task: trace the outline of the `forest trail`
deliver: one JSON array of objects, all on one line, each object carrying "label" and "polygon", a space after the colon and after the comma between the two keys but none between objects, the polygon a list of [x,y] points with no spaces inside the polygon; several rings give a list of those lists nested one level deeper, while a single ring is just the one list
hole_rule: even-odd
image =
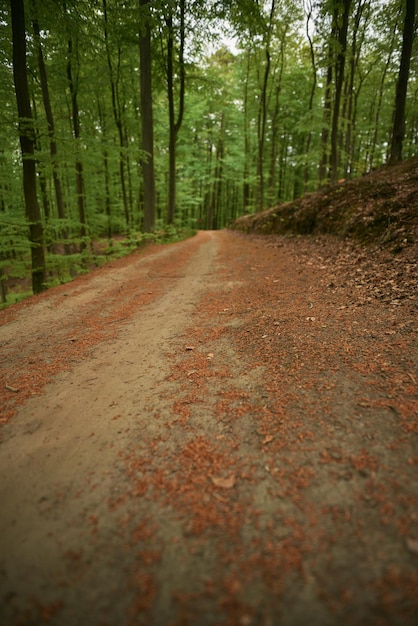
[{"label": "forest trail", "polygon": [[0,313],[1,438],[0,449],[0,626],[181,626],[331,626],[344,624],[417,626],[418,617],[418,391],[416,295],[383,298],[375,294],[368,255],[331,238],[264,238],[224,231],[204,232],[178,244],[154,245]]}]

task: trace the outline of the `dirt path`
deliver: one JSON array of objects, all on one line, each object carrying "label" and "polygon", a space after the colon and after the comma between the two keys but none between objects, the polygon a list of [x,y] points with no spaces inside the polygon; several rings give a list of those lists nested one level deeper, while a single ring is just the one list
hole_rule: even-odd
[{"label": "dirt path", "polygon": [[[414,297],[380,299],[372,280],[354,284],[341,261],[345,248],[333,240],[254,239],[229,232],[203,233],[176,245],[154,246],[0,313],[1,432],[0,461],[0,626],[232,625],[237,626],[417,625],[418,621],[418,479],[417,311]],[[367,258],[362,258],[351,271],[366,273]]]}]

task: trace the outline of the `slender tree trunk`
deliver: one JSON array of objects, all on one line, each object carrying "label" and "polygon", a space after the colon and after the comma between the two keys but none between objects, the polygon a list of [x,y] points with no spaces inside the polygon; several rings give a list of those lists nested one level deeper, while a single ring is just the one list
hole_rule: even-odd
[{"label": "slender tree trunk", "polygon": [[357,132],[358,104],[360,93],[366,76],[362,76],[359,81],[359,84],[354,96],[353,100],[352,115],[351,120],[350,143],[349,147],[350,153],[349,157],[350,165],[350,176],[354,176],[358,174],[358,169],[357,165],[359,162],[360,155],[356,153],[358,153],[358,146],[362,145],[359,141],[358,143]]},{"label": "slender tree trunk", "polygon": [[[39,184],[40,195],[42,203],[43,216],[47,223],[51,216],[51,206],[47,189],[48,185],[47,184],[46,169],[45,164],[42,159],[36,158],[35,160],[37,176],[37,180]],[[35,154],[42,154],[42,149],[41,134],[36,123],[38,119],[37,106],[35,98],[32,92],[31,99],[32,115],[35,123],[34,126],[34,144]],[[44,239],[45,248],[49,250],[49,242]]]},{"label": "slender tree trunk", "polygon": [[261,94],[258,118],[258,150],[257,167],[258,189],[258,198],[257,207],[258,211],[262,211],[264,207],[264,153],[267,113],[267,88],[271,62],[270,53],[269,49],[267,47],[265,51],[266,61],[263,83]]},{"label": "slender tree trunk", "polygon": [[140,93],[142,138],[141,147],[146,156],[142,160],[144,211],[144,222],[143,227],[145,232],[152,232],[155,227],[155,209],[156,205],[155,182],[154,159],[154,130],[153,115],[152,92],[152,62],[151,39],[149,12],[149,0],[140,0],[141,16],[143,20],[140,32],[139,42],[140,52]]},{"label": "slender tree trunk", "polygon": [[286,177],[287,161],[287,150],[288,146],[287,139],[285,139],[281,142],[281,146],[279,160],[279,178],[278,182],[277,203],[285,202],[286,196],[286,188],[285,181]]},{"label": "slender tree trunk", "polygon": [[[52,163],[52,171],[58,217],[63,220],[66,217],[61,182],[59,175],[57,161],[57,145],[55,137],[55,128],[49,92],[46,69],[44,59],[40,34],[40,29],[37,17],[35,17],[32,24],[36,46],[39,72],[43,101],[47,123],[51,161]],[[32,0],[32,4],[35,16],[37,15],[37,9],[36,0]]]},{"label": "slender tree trunk", "polygon": [[[122,117],[118,91],[117,86],[117,80],[114,79],[114,72],[111,54],[109,44],[108,29],[107,6],[107,0],[102,0],[103,4],[104,22],[104,34],[107,60],[109,71],[109,77],[111,89],[112,108],[115,122],[118,131],[119,143],[119,171],[122,195],[126,225],[129,233],[131,225],[131,221],[130,210],[126,188],[125,174],[126,152],[126,143],[124,139],[124,134]],[[117,77],[120,70],[120,63],[121,53],[120,46],[118,46],[118,52]]]},{"label": "slender tree trunk", "polygon": [[384,86],[391,63],[395,45],[395,41],[397,29],[397,21],[392,30],[388,55],[383,72],[381,76],[378,93],[377,101],[374,118],[374,129],[369,152],[369,156],[368,163],[366,160],[365,170],[369,171],[373,168],[374,162],[379,129],[380,117],[381,109],[383,100]]},{"label": "slender tree trunk", "polygon": [[45,282],[46,270],[42,219],[37,197],[35,161],[34,157],[35,149],[35,136],[28,85],[26,61],[26,40],[24,4],[23,0],[11,0],[12,35],[13,39],[13,72],[16,98],[19,120],[19,133],[23,167],[23,181],[26,215],[29,222],[29,239],[31,247],[32,275],[32,286],[34,294],[45,290]]},{"label": "slender tree trunk", "polygon": [[213,144],[211,129],[207,128],[210,134],[207,145],[207,177],[208,181],[207,188],[205,195],[204,204],[205,214],[204,221],[206,229],[211,229],[212,225],[213,215],[212,188],[211,181],[213,180],[212,165],[213,161],[214,143]]},{"label": "slender tree trunk", "polygon": [[[6,209],[6,200],[7,192],[9,191],[7,182],[0,179],[0,212],[4,212]],[[0,146],[0,167],[3,168],[7,162],[4,155],[4,151]]]},{"label": "slender tree trunk", "polygon": [[125,123],[124,128],[124,135],[125,157],[126,172],[127,190],[127,202],[129,210],[129,216],[131,229],[135,227],[135,218],[133,212],[133,192],[132,185],[131,166],[131,162],[128,148],[129,146],[129,140],[128,131]]},{"label": "slender tree trunk", "polygon": [[[310,55],[312,71],[312,83],[309,100],[308,108],[311,125],[313,125],[313,104],[317,82],[317,72],[313,42],[309,30],[309,25],[313,11],[312,3],[310,0],[307,2],[306,29],[306,34],[309,44]],[[304,188],[307,192],[309,184],[309,172],[310,170],[309,155],[312,138],[312,130],[309,130],[307,136],[304,150],[305,154],[304,183]]]},{"label": "slender tree trunk", "polygon": [[321,133],[321,156],[318,171],[319,181],[320,185],[324,184],[328,179],[329,145],[329,135],[331,116],[331,92],[333,72],[331,61],[331,52],[329,62],[327,69],[325,92],[323,110],[323,125]]},{"label": "slender tree trunk", "polygon": [[107,235],[108,241],[110,246],[113,246],[113,232],[112,228],[111,207],[110,186],[109,163],[109,157],[107,149],[104,149],[103,154],[104,175],[105,189],[105,211],[107,219]]},{"label": "slender tree trunk", "polygon": [[347,37],[350,9],[352,0],[339,0],[338,4],[342,9],[342,16],[339,16],[339,22],[341,18],[341,27],[338,23],[337,30],[338,34],[337,43],[338,52],[337,53],[335,77],[335,93],[332,119],[331,136],[331,153],[330,160],[331,182],[335,183],[338,179],[338,175],[340,159],[340,153],[338,145],[338,136],[341,98],[344,78],[347,44]]},{"label": "slender tree trunk", "polygon": [[[352,162],[353,152],[352,148],[354,139],[355,119],[354,115],[355,109],[355,101],[357,96],[354,87],[356,74],[358,70],[361,49],[364,41],[365,30],[368,19],[367,14],[365,21],[363,18],[364,13],[370,4],[369,0],[364,1],[360,0],[358,4],[354,22],[353,31],[349,61],[349,76],[346,82],[346,87],[342,115],[345,125],[345,132],[342,141],[345,153],[344,158],[344,178],[349,177],[352,173]],[[363,20],[364,26],[363,29],[359,34],[360,24]]]},{"label": "slender tree trunk", "polygon": [[173,224],[175,212],[176,188],[176,140],[175,121],[174,82],[173,51],[174,45],[173,22],[171,14],[166,20],[166,24],[168,29],[167,64],[167,89],[169,116],[169,159],[168,176],[169,180],[168,197],[168,223]]},{"label": "slender tree trunk", "polygon": [[249,181],[250,161],[250,142],[249,119],[248,103],[249,101],[248,94],[250,67],[250,54],[247,52],[247,63],[244,90],[244,160],[243,183],[243,211],[245,215],[247,213],[247,209],[250,203],[250,185]]},{"label": "slender tree trunk", "polygon": [[219,221],[219,217],[221,217],[222,209],[221,205],[222,203],[222,193],[223,183],[222,179],[223,173],[224,143],[223,144],[224,121],[223,113],[222,115],[219,133],[216,145],[216,159],[210,198],[210,212],[211,219],[209,223],[209,228],[215,231],[218,227]]},{"label": "slender tree trunk", "polygon": [[415,0],[405,0],[406,4],[404,25],[403,32],[403,40],[401,58],[398,79],[396,89],[394,116],[389,164],[392,165],[402,161],[402,154],[403,142],[405,134],[405,116],[406,100],[413,41],[416,17],[415,12]]},{"label": "slender tree trunk", "polygon": [[263,84],[260,96],[260,102],[258,118],[258,155],[257,166],[258,188],[258,203],[257,210],[262,211],[264,207],[264,152],[266,135],[267,113],[267,91],[271,65],[270,45],[275,7],[275,0],[272,0],[271,4],[269,24],[268,27],[265,51],[266,62],[264,70]]},{"label": "slender tree trunk", "polygon": [[80,226],[80,238],[81,236],[80,250],[82,251],[87,248],[86,236],[87,238],[86,219],[83,174],[83,167],[79,153],[80,126],[78,102],[77,97],[77,81],[74,80],[72,68],[73,54],[73,43],[71,37],[68,42],[68,53],[67,76],[70,89],[72,109],[72,121],[74,138],[76,143],[76,161],[75,165],[76,177],[76,192]]},{"label": "slender tree trunk", "polygon": [[[0,293],[1,301],[4,305],[7,301],[7,286],[6,277],[4,273],[4,271],[2,267],[0,267]],[[0,261],[4,259],[1,255],[0,260]]]},{"label": "slender tree trunk", "polygon": [[166,25],[168,30],[167,51],[167,87],[169,110],[169,179],[168,202],[168,223],[172,224],[174,221],[176,202],[176,148],[178,135],[182,124],[184,113],[185,89],[185,68],[184,57],[185,35],[185,0],[179,0],[180,16],[180,23],[179,64],[179,108],[177,118],[175,118],[174,91],[174,39],[173,16],[171,11],[166,17]]},{"label": "slender tree trunk", "polygon": [[281,81],[279,77],[279,81],[275,88],[275,94],[274,109],[271,121],[271,147],[270,162],[267,193],[267,200],[270,205],[274,204],[275,194],[275,187],[277,164],[277,150],[279,142],[278,137],[278,120],[280,107],[279,107],[281,88]]},{"label": "slender tree trunk", "polygon": [[277,149],[279,142],[279,127],[278,122],[280,110],[280,98],[282,87],[282,79],[284,68],[284,60],[285,45],[288,28],[286,26],[283,30],[280,45],[280,67],[278,75],[275,82],[274,95],[275,95],[274,104],[274,110],[271,119],[271,149],[267,199],[270,204],[274,204],[275,198],[275,189],[277,165]]},{"label": "slender tree trunk", "polygon": [[102,109],[100,102],[100,98],[98,98],[98,114],[100,122],[101,132],[103,144],[103,153],[102,151],[103,158],[104,180],[105,202],[105,212],[107,219],[107,236],[110,247],[113,245],[112,234],[111,201],[110,183],[109,162],[109,154],[106,145],[107,128],[106,117],[106,111]]}]

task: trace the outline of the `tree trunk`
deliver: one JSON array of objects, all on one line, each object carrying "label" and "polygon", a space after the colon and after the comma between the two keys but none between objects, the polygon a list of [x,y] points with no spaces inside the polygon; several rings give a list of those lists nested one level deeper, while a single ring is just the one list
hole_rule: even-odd
[{"label": "tree trunk", "polygon": [[415,17],[415,0],[406,0],[405,21],[404,21],[402,50],[396,91],[394,117],[392,135],[389,165],[394,165],[402,160],[402,153],[403,141],[405,133],[405,114],[407,90],[412,49],[414,37]]},{"label": "tree trunk", "polygon": [[384,86],[389,69],[391,64],[395,46],[395,41],[397,29],[397,23],[395,23],[392,30],[388,56],[385,65],[380,81],[374,118],[374,128],[368,158],[366,158],[365,167],[365,171],[371,171],[374,165],[375,154],[378,136],[381,110],[383,100]]},{"label": "tree trunk", "polygon": [[327,165],[328,167],[329,155],[329,128],[331,117],[331,91],[333,72],[331,61],[331,52],[327,69],[326,82],[323,111],[323,125],[321,133],[321,156],[318,170],[319,182],[320,185],[324,184],[328,179],[329,175]]},{"label": "tree trunk", "polygon": [[73,48],[72,38],[68,42],[68,53],[67,76],[70,89],[72,109],[72,116],[73,132],[76,143],[76,161],[75,165],[76,175],[76,190],[77,202],[80,224],[80,238],[81,236],[80,250],[82,251],[87,248],[86,236],[87,238],[86,219],[84,193],[83,168],[79,153],[79,148],[78,144],[80,137],[80,130],[79,113],[77,95],[77,82],[74,80],[72,70]]},{"label": "tree trunk", "polygon": [[[55,128],[50,98],[47,77],[42,48],[40,34],[40,29],[37,17],[35,17],[32,23],[37,51],[38,65],[43,101],[48,128],[48,134],[50,145],[50,152],[52,164],[52,170],[54,187],[57,206],[58,217],[65,220],[65,210],[61,183],[58,172],[57,159],[57,144],[55,138]],[[32,4],[34,9],[34,15],[36,15],[36,0],[32,0]]]},{"label": "tree trunk", "polygon": [[[335,70],[335,92],[331,132],[331,153],[330,160],[331,182],[335,183],[338,178],[340,155],[338,144],[338,135],[341,97],[344,79],[344,73],[346,57],[347,43],[347,37],[350,9],[352,0],[339,0],[338,4],[343,10],[342,16],[338,15],[338,24],[337,29],[338,35],[336,43],[338,49]],[[341,19],[341,27],[339,23]]]},{"label": "tree trunk", "polygon": [[[43,216],[47,224],[51,216],[51,207],[48,192],[48,186],[46,174],[46,165],[43,159],[35,158],[37,179],[39,186],[41,200],[41,204],[43,211]],[[36,100],[32,92],[31,97],[32,114],[34,121],[34,146],[35,154],[41,154],[42,152],[41,133],[37,127],[37,122],[38,118]],[[44,236],[44,246],[49,252],[51,242],[46,240]]]},{"label": "tree trunk", "polygon": [[[4,273],[4,271],[2,267],[0,267],[0,295],[1,301],[3,304],[7,303],[7,286],[6,277]],[[4,260],[2,256],[0,256],[0,260]]]},{"label": "tree trunk", "polygon": [[[370,8],[370,0],[360,1],[355,15],[349,62],[349,77],[346,83],[345,95],[342,116],[345,123],[345,135],[342,139],[345,154],[344,159],[344,166],[343,177],[347,178],[353,174],[353,145],[355,137],[355,113],[356,109],[355,104],[358,94],[355,90],[355,77],[358,71],[361,48],[364,42],[365,34],[365,29],[368,23],[368,13],[363,20],[365,10]],[[363,21],[363,30],[359,34],[360,25]]]},{"label": "tree trunk", "polygon": [[107,235],[109,246],[113,245],[111,199],[110,181],[109,162],[109,154],[106,145],[107,130],[106,115],[106,111],[102,107],[100,103],[100,98],[98,98],[98,116],[100,121],[101,133],[103,144],[103,149],[102,153],[103,159],[104,181],[105,205],[105,212],[107,219]]},{"label": "tree trunk", "polygon": [[184,112],[185,86],[185,69],[184,56],[185,34],[185,0],[180,0],[179,4],[180,10],[180,34],[179,57],[179,77],[180,81],[179,92],[179,109],[176,121],[175,117],[174,94],[174,39],[173,18],[171,10],[165,19],[168,31],[167,52],[167,89],[169,109],[169,179],[168,202],[168,223],[172,224],[174,220],[176,201],[176,149],[178,134],[183,120]]},{"label": "tree trunk", "polygon": [[142,161],[143,185],[143,199],[144,221],[143,226],[144,232],[152,232],[155,227],[155,208],[156,204],[155,183],[154,158],[154,132],[153,115],[152,92],[152,66],[151,37],[149,17],[149,0],[140,0],[140,7],[143,11],[143,25],[141,28],[139,40],[140,54],[140,91],[142,139],[141,147],[145,155]]},{"label": "tree trunk", "polygon": [[243,212],[244,216],[248,212],[248,208],[250,203],[250,185],[249,181],[250,163],[251,156],[250,153],[250,141],[249,118],[249,98],[248,94],[249,88],[250,60],[250,55],[248,51],[247,55],[246,74],[244,88],[244,160],[243,183],[243,193],[242,197],[243,207]]},{"label": "tree trunk", "polygon": [[267,90],[271,64],[270,47],[271,35],[273,24],[273,20],[275,8],[275,0],[272,0],[270,12],[270,16],[267,34],[265,52],[266,62],[264,70],[263,84],[260,96],[260,102],[258,118],[258,155],[257,166],[258,188],[258,195],[257,210],[262,211],[264,207],[264,151],[266,134],[267,112]]},{"label": "tree trunk", "polygon": [[204,199],[204,220],[205,229],[211,229],[211,226],[213,218],[212,186],[212,181],[213,175],[212,171],[213,167],[213,162],[214,144],[212,138],[212,134],[210,131],[210,135],[207,144],[207,157],[206,161],[207,171],[207,178],[208,182]]},{"label": "tree trunk", "polygon": [[224,147],[223,139],[224,125],[224,115],[222,114],[221,122],[216,147],[216,159],[213,177],[212,187],[210,195],[210,208],[209,212],[210,218],[210,222],[208,219],[208,228],[215,231],[219,226],[219,217],[221,217],[222,211],[222,207],[223,169]]},{"label": "tree trunk", "polygon": [[125,173],[126,153],[126,142],[124,137],[124,133],[119,96],[117,85],[119,77],[119,73],[121,53],[120,44],[118,47],[118,64],[117,77],[115,82],[112,60],[109,47],[107,20],[107,0],[103,0],[104,24],[104,35],[111,90],[112,107],[115,123],[118,131],[119,141],[119,171],[123,203],[126,223],[128,231],[130,231],[131,223],[130,208],[128,200],[128,195],[126,189]]},{"label": "tree trunk", "polygon": [[26,55],[26,41],[24,7],[24,0],[11,0],[12,35],[13,39],[13,72],[16,98],[19,120],[19,130],[20,142],[23,165],[23,181],[26,215],[29,222],[29,239],[31,247],[32,275],[32,287],[34,293],[39,293],[45,290],[45,279],[46,271],[42,219],[37,197],[35,160],[34,155],[35,136],[27,78]]},{"label": "tree trunk", "polygon": [[[313,77],[308,106],[311,127],[313,125],[313,105],[317,82],[317,72],[314,47],[312,39],[309,30],[309,24],[313,14],[312,2],[307,2],[306,27],[306,34],[309,44],[310,57],[312,70],[312,77]],[[308,191],[310,174],[309,176],[310,168],[309,155],[312,138],[312,130],[309,130],[307,135],[305,147],[304,146],[305,156],[304,183],[304,188],[305,192]]]},{"label": "tree trunk", "polygon": [[258,190],[257,210],[262,211],[264,207],[264,152],[267,112],[267,91],[268,79],[270,71],[270,52],[267,47],[265,51],[266,58],[266,62],[262,89],[261,93],[258,117],[258,149],[257,168]]},{"label": "tree trunk", "polygon": [[278,75],[275,82],[275,91],[274,110],[271,119],[271,136],[270,140],[271,148],[268,187],[267,200],[270,206],[275,203],[276,191],[275,187],[276,183],[277,157],[277,149],[279,142],[279,127],[278,122],[280,110],[280,97],[282,89],[282,79],[284,71],[284,63],[285,45],[288,28],[286,25],[283,30],[280,42],[280,67]]}]

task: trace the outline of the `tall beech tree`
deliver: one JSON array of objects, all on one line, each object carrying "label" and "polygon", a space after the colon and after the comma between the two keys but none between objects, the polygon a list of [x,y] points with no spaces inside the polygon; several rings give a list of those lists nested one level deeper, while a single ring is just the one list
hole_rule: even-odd
[{"label": "tall beech tree", "polygon": [[269,15],[266,21],[264,49],[265,61],[264,70],[262,73],[262,84],[260,92],[257,129],[258,137],[258,155],[257,166],[258,186],[259,184],[257,205],[260,212],[264,207],[265,183],[264,178],[264,154],[266,138],[266,128],[268,112],[267,106],[269,77],[271,69],[271,43],[274,17],[276,4],[275,0],[271,0]]},{"label": "tall beech tree", "polygon": [[331,182],[336,182],[339,176],[340,152],[338,144],[341,99],[343,88],[347,46],[347,36],[352,0],[335,0],[336,4],[336,9],[334,13],[336,20],[335,28],[336,36],[334,43],[335,51],[335,86],[334,103],[332,116],[331,137],[330,174]]},{"label": "tall beech tree", "polygon": [[313,109],[315,93],[317,88],[317,78],[318,72],[316,64],[315,51],[313,40],[310,30],[313,19],[313,5],[312,0],[304,0],[304,8],[306,16],[305,29],[306,37],[309,44],[309,57],[311,62],[312,74],[312,81],[309,98],[308,109],[308,120],[309,126],[305,143],[304,187],[305,191],[307,191],[309,187],[309,174],[310,170],[309,163],[309,156],[312,139],[313,125]]},{"label": "tall beech tree", "polygon": [[[365,40],[366,28],[369,22],[372,8],[371,4],[371,0],[357,0],[357,2],[351,36],[351,44],[349,50],[347,47],[347,64],[349,68],[348,76],[345,82],[343,98],[344,98],[342,112],[343,127],[340,134],[340,150],[342,154],[343,160],[342,174],[344,178],[349,177],[355,160],[355,148],[357,113],[357,108],[358,100],[361,88],[365,79],[362,75],[358,77],[360,61],[361,50]],[[362,21],[365,25],[361,28]],[[356,78],[358,78],[357,83],[356,87]]]},{"label": "tall beech tree", "polygon": [[[66,217],[66,213],[63,193],[57,158],[58,152],[57,142],[55,134],[55,126],[48,83],[47,74],[42,46],[37,7],[37,0],[31,0],[31,6],[33,15],[32,20],[32,27],[34,35],[35,46],[37,57],[42,96],[46,119],[52,170],[52,175],[58,215],[59,219],[64,220]],[[67,227],[60,230],[65,243],[68,237]],[[64,246],[67,254],[69,252],[68,245],[66,242]]]},{"label": "tall beech tree", "polygon": [[[164,15],[166,30],[166,62],[169,123],[169,135],[168,202],[168,224],[174,223],[176,204],[176,155],[178,135],[183,121],[185,98],[185,61],[184,57],[185,45],[185,18],[186,4],[185,0],[179,0],[178,4],[177,29],[175,23],[175,17],[172,3],[169,2],[165,10]],[[175,109],[175,78],[177,74],[179,80],[177,116]],[[178,61],[175,63],[175,53],[178,48]],[[179,32],[176,38],[176,31]]]},{"label": "tall beech tree", "polygon": [[67,74],[71,100],[71,118],[74,138],[75,140],[75,162],[76,190],[78,211],[80,226],[80,251],[84,250],[87,246],[86,238],[87,236],[87,229],[85,201],[83,165],[81,158],[80,147],[80,117],[78,101],[78,79],[79,73],[77,40],[75,47],[72,35],[70,34],[68,41]]},{"label": "tall beech tree", "polygon": [[156,201],[154,155],[154,123],[153,108],[151,33],[151,23],[150,4],[149,0],[139,0],[140,16],[139,48],[140,54],[140,92],[141,114],[141,145],[143,153],[141,164],[143,176],[143,224],[144,232],[148,233],[153,231],[155,227]]},{"label": "tall beech tree", "polygon": [[120,150],[119,163],[120,180],[125,218],[128,231],[130,231],[132,219],[130,205],[127,188],[127,177],[126,173],[128,165],[127,160],[127,142],[126,133],[124,127],[121,100],[119,89],[120,83],[121,49],[120,40],[117,44],[116,59],[116,68],[114,65],[110,48],[108,28],[108,19],[107,0],[102,0],[103,4],[104,24],[104,33],[107,63],[108,64],[111,93],[112,110],[118,133],[119,145]]},{"label": "tall beech tree", "polygon": [[32,287],[34,293],[41,293],[45,288],[45,280],[46,272],[42,218],[37,196],[35,157],[35,132],[33,121],[27,77],[25,12],[23,0],[10,0],[11,11],[13,50],[13,72],[17,107],[19,119],[19,135],[23,167],[23,182],[26,216],[29,223],[29,239],[31,248],[32,270]]},{"label": "tall beech tree", "polygon": [[389,162],[392,166],[402,160],[402,150],[405,133],[405,110],[410,64],[412,50],[416,25],[415,0],[405,0],[405,12],[404,21],[402,50],[396,92],[394,116],[391,144],[390,158]]},{"label": "tall beech tree", "polygon": [[382,122],[382,112],[385,88],[393,57],[395,50],[395,46],[398,24],[398,18],[391,25],[389,33],[385,33],[387,41],[385,47],[386,59],[381,71],[380,76],[375,94],[375,107],[371,110],[372,120],[371,124],[373,129],[370,141],[364,156],[365,167],[366,171],[370,170],[374,167],[376,154],[378,147],[378,140]]}]

